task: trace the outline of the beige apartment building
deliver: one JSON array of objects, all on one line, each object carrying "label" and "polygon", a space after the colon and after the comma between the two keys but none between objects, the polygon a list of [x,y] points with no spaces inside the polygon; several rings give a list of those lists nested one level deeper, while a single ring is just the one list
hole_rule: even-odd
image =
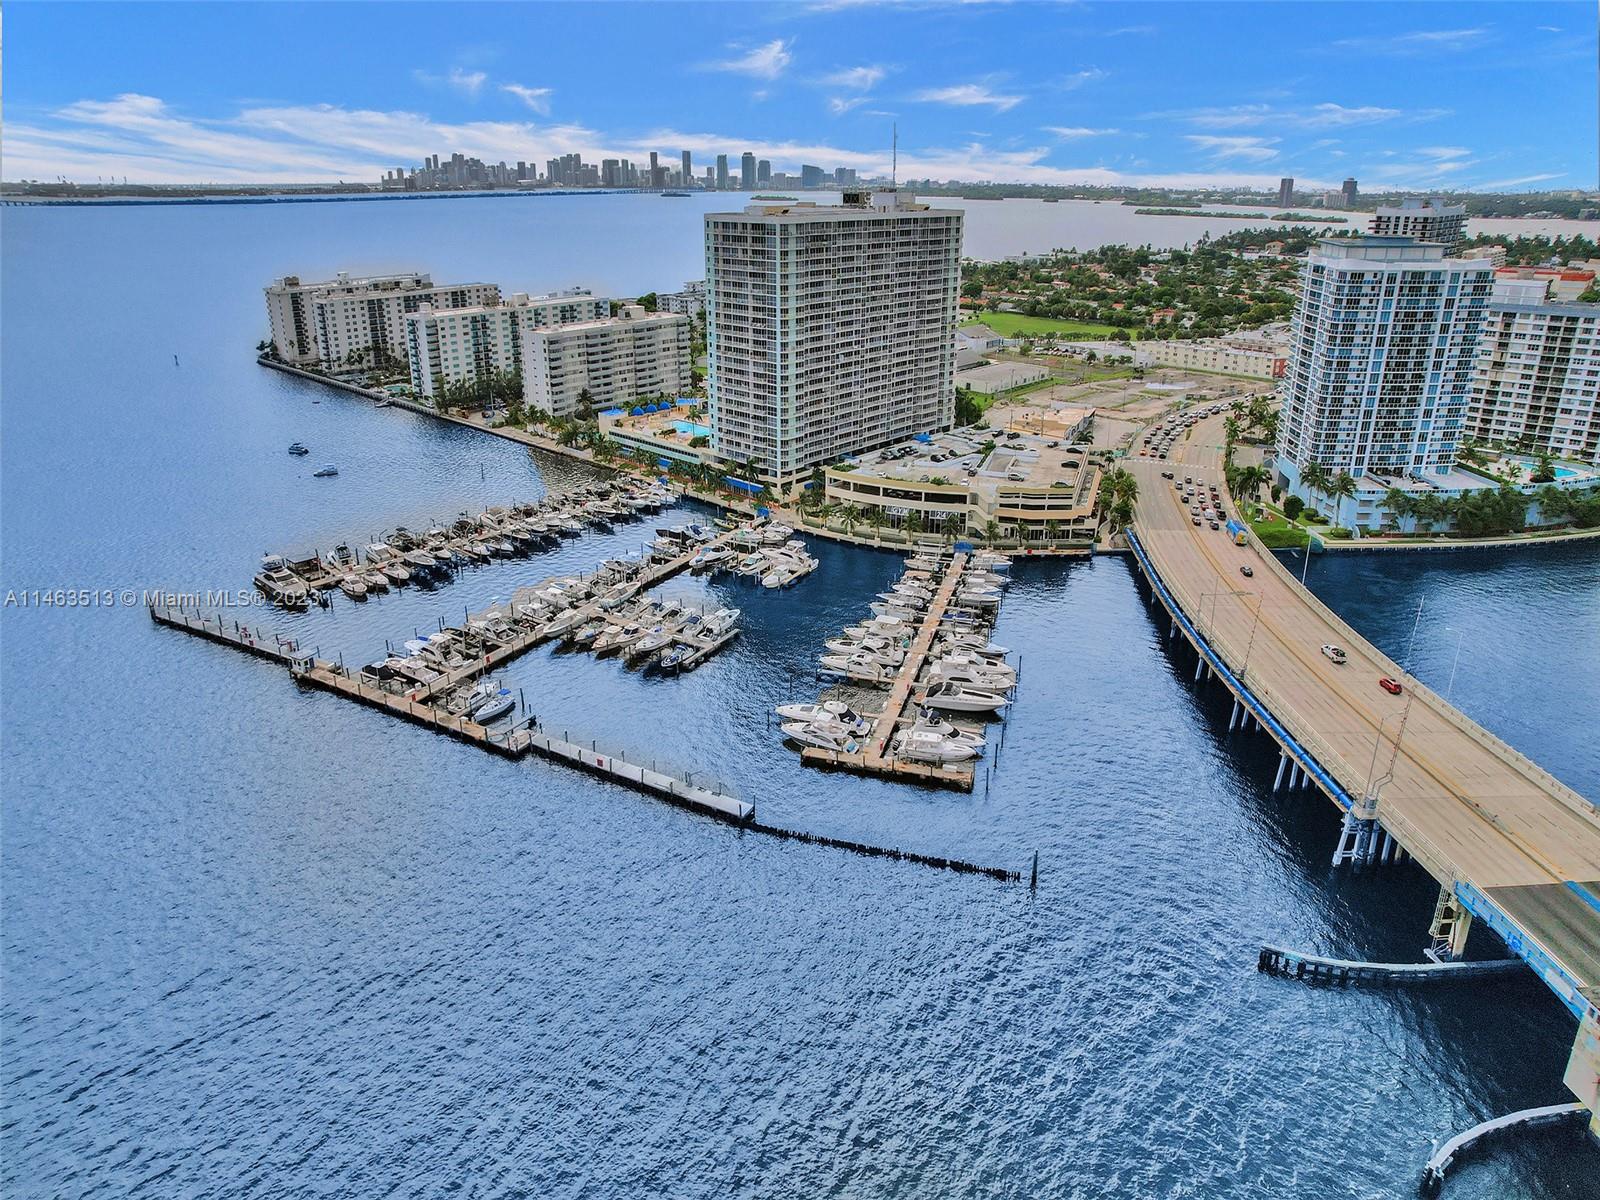
[{"label": "beige apartment building", "polygon": [[278,279],[265,289],[272,341],[280,358],[291,364],[332,369],[377,355],[397,361],[406,360],[405,316],[426,304],[438,308],[459,308],[499,302],[498,285],[483,283],[436,286],[427,273],[413,272],[381,276],[353,277],[342,271],[331,280],[304,284],[296,275]]},{"label": "beige apartment building", "polygon": [[1467,433],[1476,439],[1600,466],[1600,304],[1520,304],[1494,303],[1489,308],[1480,339],[1480,348],[1468,403]]},{"label": "beige apartment building", "polygon": [[595,409],[661,396],[676,396],[687,390],[691,382],[691,322],[684,314],[646,312],[641,306],[625,306],[617,317],[530,330],[523,335],[524,404],[559,417],[570,417],[577,411],[586,390]]},{"label": "beige apartment building", "polygon": [[846,189],[841,205],[752,204],[740,212],[710,213],[705,218],[707,328],[712,449],[724,461],[751,464],[760,477],[787,486],[819,464],[953,425],[955,344],[963,215],[959,210],[930,208],[903,191]]},{"label": "beige apartment building", "polygon": [[406,316],[406,353],[413,387],[417,396],[436,401],[446,387],[499,374],[522,374],[528,332],[609,317],[609,300],[580,287],[538,296],[517,293],[504,302],[438,310],[427,304]]}]

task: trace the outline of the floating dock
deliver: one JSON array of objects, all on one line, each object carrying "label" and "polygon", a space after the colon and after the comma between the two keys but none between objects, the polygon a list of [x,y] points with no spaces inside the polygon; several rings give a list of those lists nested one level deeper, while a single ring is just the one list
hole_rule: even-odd
[{"label": "floating dock", "polygon": [[1269,945],[1261,948],[1258,959],[1258,971],[1288,978],[1333,984],[1367,984],[1384,986],[1457,982],[1485,977],[1527,973],[1527,964],[1518,958],[1488,960],[1411,963],[1383,963],[1338,959],[1306,954]]},{"label": "floating dock", "polygon": [[[940,765],[896,755],[892,741],[899,726],[915,721],[918,693],[928,685],[923,679],[937,635],[944,627],[955,597],[972,559],[968,552],[957,551],[945,565],[933,595],[891,683],[885,703],[873,717],[873,725],[861,749],[853,751],[807,746],[801,752],[802,763],[819,768],[893,777],[919,783],[972,791],[976,773],[975,760]],[[933,583],[936,576],[909,571],[907,577]]]}]

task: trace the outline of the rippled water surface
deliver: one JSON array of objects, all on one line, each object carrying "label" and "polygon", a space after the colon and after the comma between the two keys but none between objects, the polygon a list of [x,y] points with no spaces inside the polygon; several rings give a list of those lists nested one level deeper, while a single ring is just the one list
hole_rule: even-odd
[{"label": "rippled water surface", "polygon": [[[153,626],[138,607],[3,612],[3,1189],[10,1196],[544,1195],[1378,1197],[1408,1193],[1433,1140],[1511,1108],[1556,1101],[1574,1023],[1537,984],[1394,993],[1311,989],[1255,973],[1263,940],[1356,956],[1417,958],[1435,887],[1411,867],[1357,876],[1328,868],[1337,822],[1326,801],[1269,794],[1276,755],[1258,735],[1226,734],[1228,704],[1167,641],[1123,561],[1019,565],[995,636],[1020,656],[1019,697],[972,796],[803,770],[768,722],[773,704],[814,694],[814,656],[900,568],[891,555],[819,543],[820,571],[786,593],[684,578],[666,592],[745,609],[745,637],[692,676],[656,680],[612,662],[540,649],[507,672],[547,724],[726,782],[772,823],[1021,869],[1040,852],[1039,891],[745,834],[542,761],[506,762],[289,681],[282,669]],[[263,284],[276,273],[408,264],[535,289],[578,281],[635,291],[699,274],[667,200],[529,206],[393,205],[8,214],[4,222],[3,587],[219,588],[245,585],[261,551],[329,544],[570,483],[579,471],[486,437],[340,397],[255,367]],[[1407,652],[1418,599],[1417,671],[1490,726],[1591,797],[1600,794],[1590,715],[1599,709],[1600,550],[1322,558],[1311,569],[1318,590],[1391,653]],[[350,662],[546,574],[584,569],[650,535],[639,525],[570,542],[548,556],[466,572],[453,584],[270,621]],[[1519,1140],[1451,1179],[1452,1197],[1597,1196],[1600,1154],[1561,1137]]]}]

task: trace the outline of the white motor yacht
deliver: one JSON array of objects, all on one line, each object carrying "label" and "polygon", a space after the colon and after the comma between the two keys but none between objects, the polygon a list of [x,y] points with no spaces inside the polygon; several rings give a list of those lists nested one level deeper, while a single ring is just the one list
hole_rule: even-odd
[{"label": "white motor yacht", "polygon": [[872,722],[859,714],[843,701],[832,700],[816,704],[789,704],[778,706],[775,710],[777,715],[787,721],[815,722],[831,721],[861,737],[871,732]]},{"label": "white motor yacht", "polygon": [[702,620],[699,627],[703,633],[714,639],[720,637],[734,628],[741,615],[741,609],[724,607],[717,610]]},{"label": "white motor yacht", "polygon": [[892,738],[891,745],[894,756],[908,759],[933,763],[944,763],[966,761],[977,757],[977,751],[972,747],[930,731],[912,728],[897,732]]},{"label": "white motor yacht", "polygon": [[856,753],[859,749],[859,739],[844,725],[826,721],[795,721],[784,723],[781,727],[783,733],[790,738],[805,745],[846,753]]},{"label": "white motor yacht", "polygon": [[1008,705],[1009,701],[1001,694],[953,681],[941,681],[930,686],[919,702],[927,707],[947,711],[997,713]]},{"label": "white motor yacht", "polygon": [[367,585],[358,574],[350,574],[341,578],[338,583],[339,589],[351,599],[365,599],[368,591]]},{"label": "white motor yacht", "polygon": [[819,662],[823,673],[846,677],[856,681],[876,684],[891,682],[895,675],[895,669],[858,654],[849,656],[841,655],[824,655]]},{"label": "white motor yacht", "polygon": [[953,682],[965,684],[984,690],[1003,692],[1015,686],[1015,676],[1009,669],[994,669],[988,664],[974,665],[970,663],[953,663],[942,660],[932,663],[928,670],[927,679],[933,682]]},{"label": "white motor yacht", "polygon": [[985,751],[986,744],[985,738],[979,733],[960,728],[929,710],[923,708],[914,722],[909,728],[918,731],[928,731],[950,740],[970,746],[980,755]]},{"label": "white motor yacht", "polygon": [[301,608],[306,606],[310,597],[306,584],[288,568],[287,561],[280,555],[267,555],[262,558],[259,572],[254,578],[254,584],[265,598],[286,608]]}]

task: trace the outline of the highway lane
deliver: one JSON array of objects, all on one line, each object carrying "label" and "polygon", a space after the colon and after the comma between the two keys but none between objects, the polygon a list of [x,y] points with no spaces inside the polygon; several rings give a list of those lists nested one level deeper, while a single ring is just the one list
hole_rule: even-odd
[{"label": "highway lane", "polygon": [[[1536,888],[1538,893],[1506,893],[1533,937],[1594,997],[1600,978],[1600,917],[1566,881],[1600,881],[1600,811],[1433,695],[1313,599],[1271,555],[1256,545],[1236,547],[1224,532],[1194,525],[1172,482],[1159,478],[1163,469],[1217,483],[1227,510],[1234,510],[1221,471],[1222,417],[1198,423],[1163,462],[1135,457],[1129,465],[1141,485],[1134,528],[1163,581],[1226,662],[1355,799],[1376,790],[1378,818],[1443,883],[1465,878],[1494,898],[1498,888]],[[1339,667],[1319,653],[1325,642],[1344,648],[1349,662]],[[1380,675],[1402,679],[1406,694],[1392,697],[1378,687]],[[1255,574],[1246,579],[1238,568],[1248,563]]]}]

